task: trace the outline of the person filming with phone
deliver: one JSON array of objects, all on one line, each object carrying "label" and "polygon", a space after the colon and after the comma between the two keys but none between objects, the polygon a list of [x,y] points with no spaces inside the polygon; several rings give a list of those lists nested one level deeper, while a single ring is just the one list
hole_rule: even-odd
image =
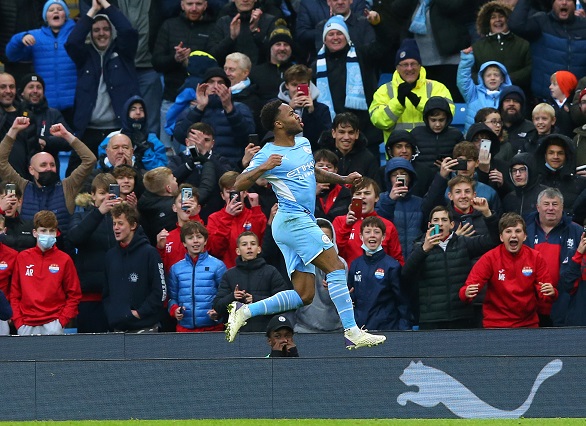
[{"label": "person filming with phone", "polygon": [[[410,290],[410,299],[413,303],[412,310],[414,312],[419,329],[454,329],[475,327],[473,306],[460,301],[458,296],[460,289],[464,284],[473,265],[473,259],[480,256],[497,245],[499,241],[498,228],[498,218],[494,214],[484,219],[489,230],[489,235],[468,237],[455,233],[455,225],[452,213],[447,207],[441,205],[433,208],[429,216],[428,228],[422,239],[414,244],[413,250],[402,269],[402,281]],[[490,211],[487,199],[478,197],[473,200],[474,208],[482,212]]]},{"label": "person filming with phone", "polygon": [[209,232],[208,247],[210,254],[222,260],[228,269],[236,266],[236,253],[238,236],[245,231],[252,231],[257,235],[259,242],[263,240],[267,223],[267,219],[261,208],[258,194],[235,190],[235,183],[239,173],[234,171],[230,171],[223,174],[219,180],[221,195],[225,203],[225,207],[209,216],[207,226]]}]

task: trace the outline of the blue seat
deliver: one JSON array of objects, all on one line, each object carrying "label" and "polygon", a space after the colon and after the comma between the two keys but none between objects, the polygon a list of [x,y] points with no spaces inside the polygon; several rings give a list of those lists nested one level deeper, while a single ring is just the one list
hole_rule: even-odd
[{"label": "blue seat", "polygon": [[391,81],[392,79],[393,73],[384,73],[380,75],[378,83],[378,87],[379,87]]},{"label": "blue seat", "polygon": [[457,128],[462,131],[464,130],[466,118],[466,104],[464,103],[455,103],[455,112],[451,126],[453,126]]}]

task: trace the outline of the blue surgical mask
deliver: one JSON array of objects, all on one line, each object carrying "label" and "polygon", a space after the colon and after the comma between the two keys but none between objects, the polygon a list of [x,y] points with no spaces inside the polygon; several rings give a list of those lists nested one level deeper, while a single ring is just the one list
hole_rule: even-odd
[{"label": "blue surgical mask", "polygon": [[370,249],[363,243],[361,247],[365,252],[366,253],[372,255],[382,250],[382,245],[379,245],[376,249],[372,250]]},{"label": "blue surgical mask", "polygon": [[47,250],[53,247],[56,242],[56,237],[51,235],[43,234],[38,234],[38,243],[42,249]]}]

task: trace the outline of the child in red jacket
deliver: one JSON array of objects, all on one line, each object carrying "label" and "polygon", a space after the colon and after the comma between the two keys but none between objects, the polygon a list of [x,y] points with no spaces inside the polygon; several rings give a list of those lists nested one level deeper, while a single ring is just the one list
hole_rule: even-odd
[{"label": "child in red jacket", "polygon": [[472,269],[466,281],[459,294],[461,300],[465,302],[471,302],[488,283],[483,307],[483,327],[488,328],[538,327],[539,321],[537,310],[538,300],[555,301],[558,294],[557,289],[551,284],[551,280],[546,262],[539,252],[523,244],[527,236],[525,223],[522,217],[515,213],[507,213],[499,220],[499,231],[502,244],[483,255]]}]

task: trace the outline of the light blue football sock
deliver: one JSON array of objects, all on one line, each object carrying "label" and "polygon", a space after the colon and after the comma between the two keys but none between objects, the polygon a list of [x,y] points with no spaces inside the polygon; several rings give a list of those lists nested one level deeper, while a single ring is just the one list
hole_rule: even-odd
[{"label": "light blue football sock", "polygon": [[269,315],[296,309],[303,306],[303,302],[298,293],[294,290],[284,290],[270,297],[248,305],[252,317],[263,315]]},{"label": "light blue football sock", "polygon": [[353,307],[347,284],[345,270],[335,270],[326,275],[326,280],[328,284],[328,288],[329,294],[338,312],[344,329],[349,329],[357,326],[355,320]]}]

